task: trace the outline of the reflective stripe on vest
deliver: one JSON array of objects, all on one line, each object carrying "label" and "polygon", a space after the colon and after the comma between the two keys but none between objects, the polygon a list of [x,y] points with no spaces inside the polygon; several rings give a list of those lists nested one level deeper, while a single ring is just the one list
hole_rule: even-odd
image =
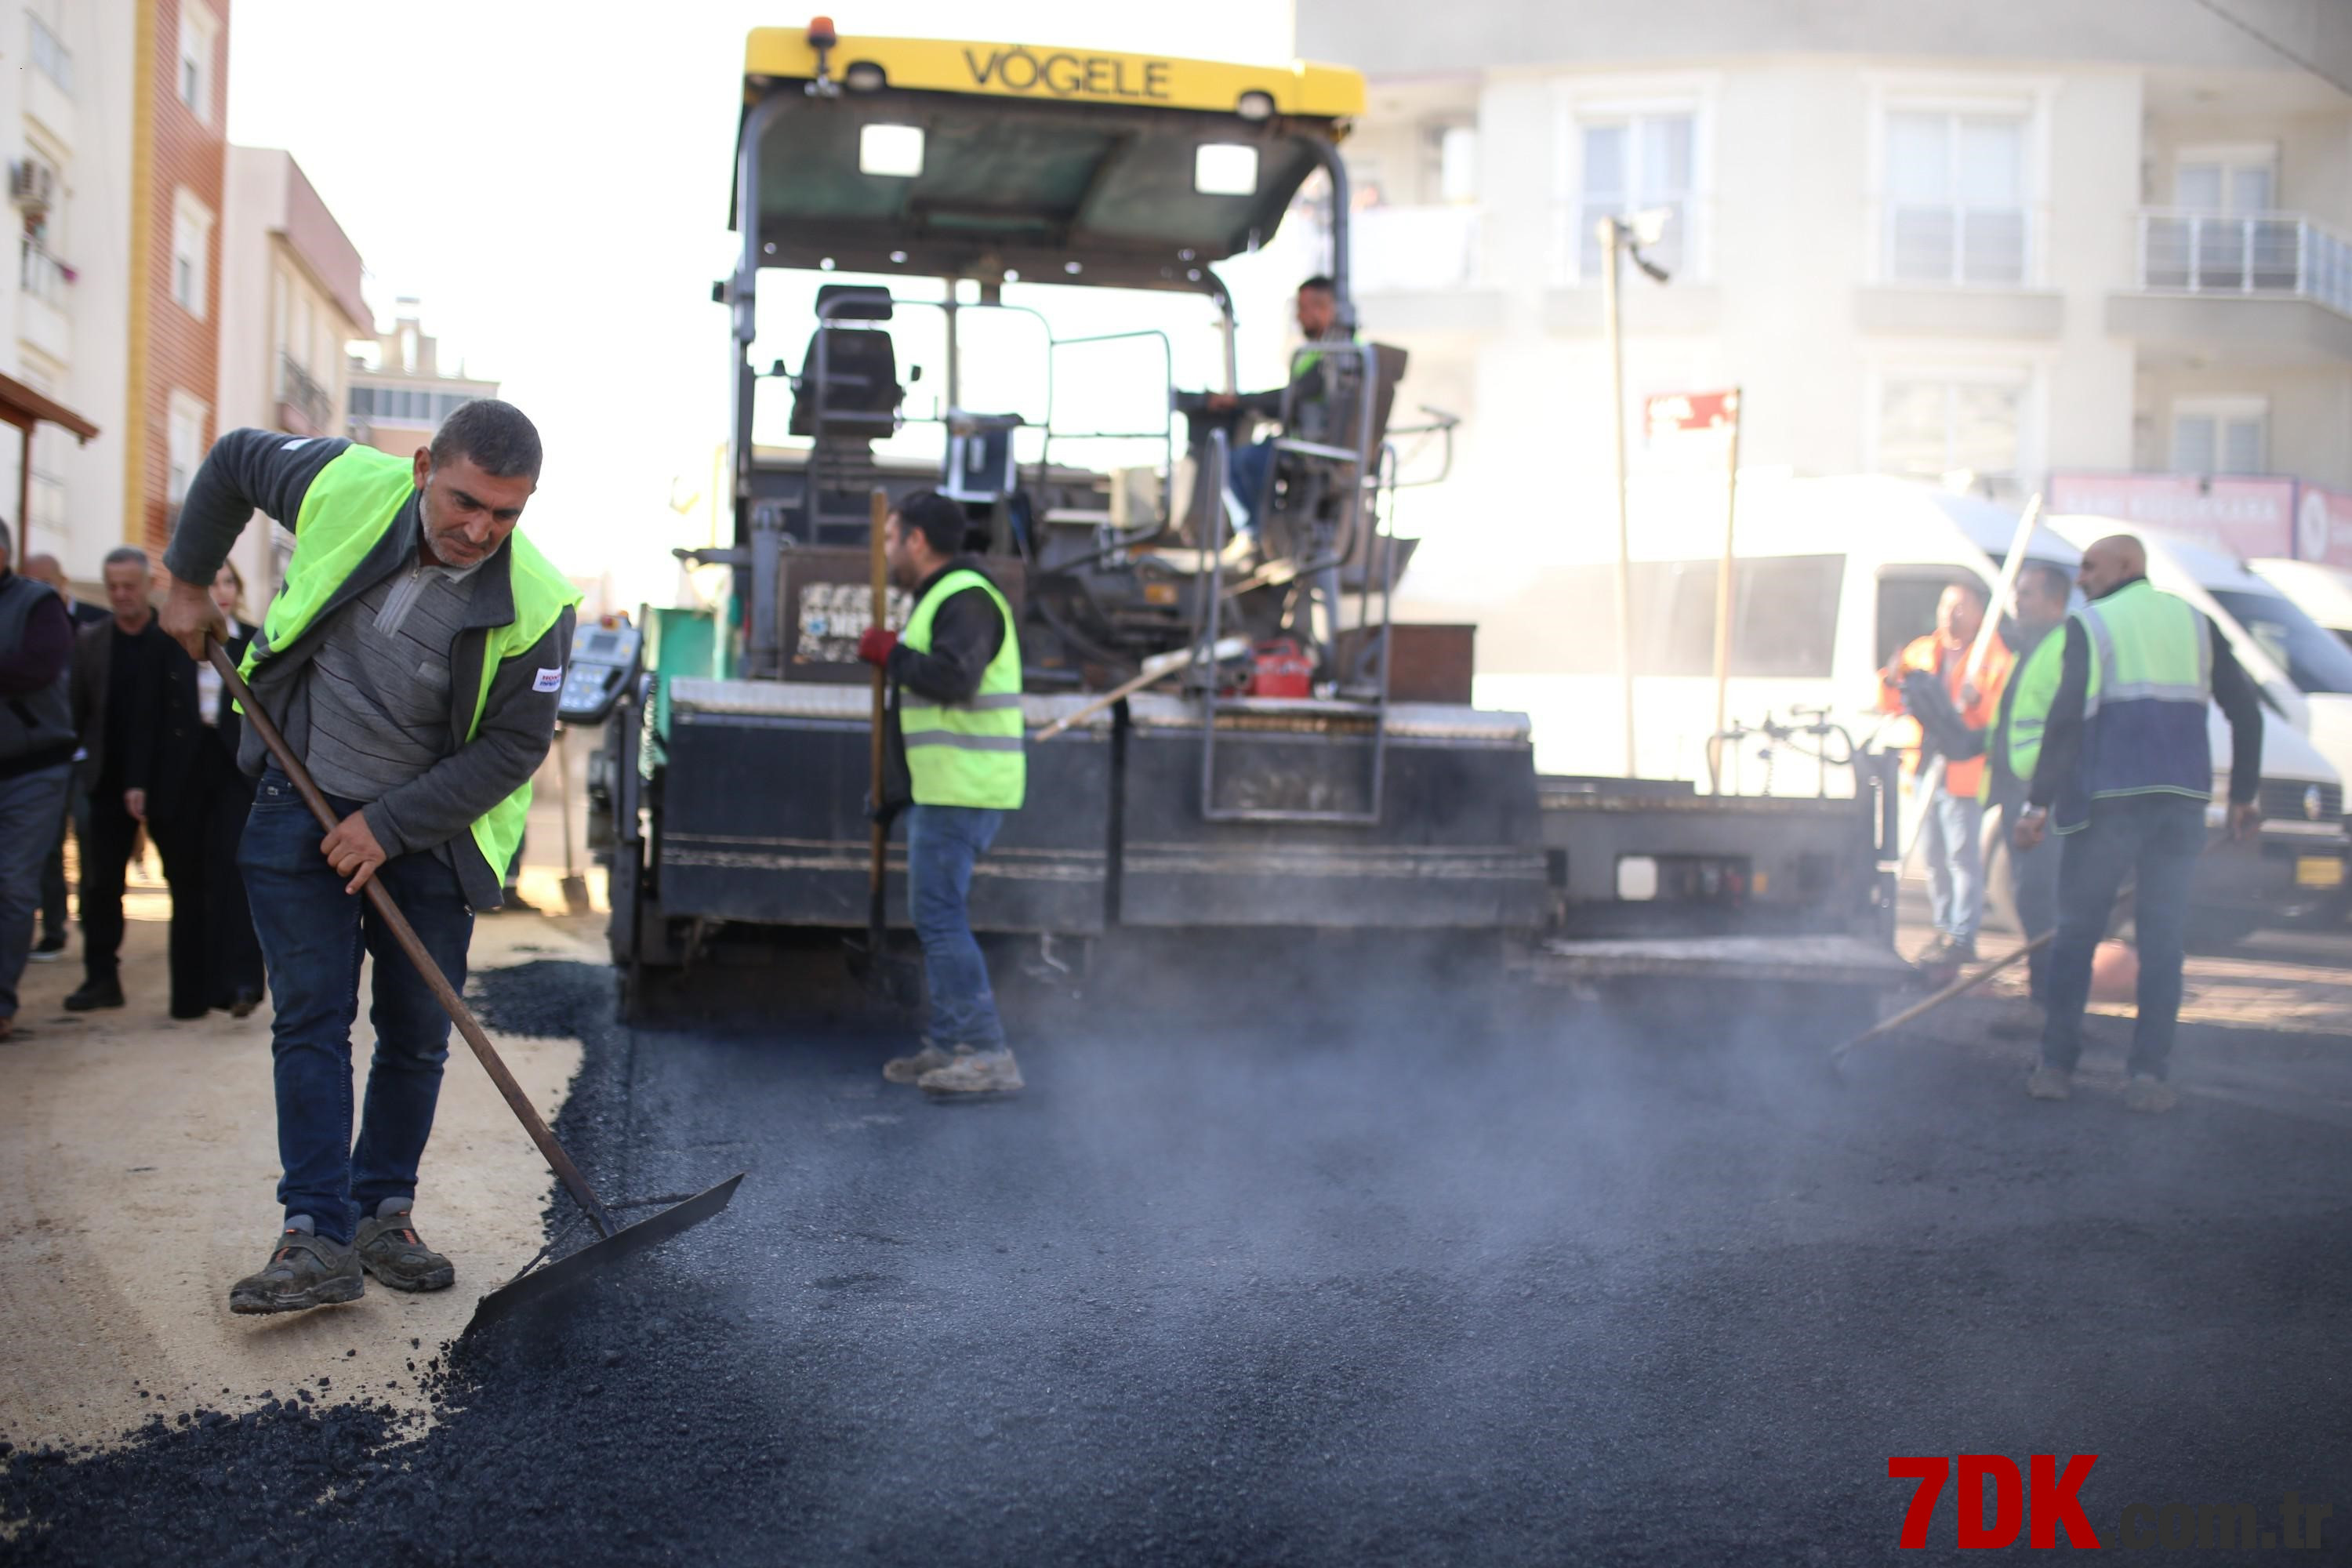
[{"label": "reflective stripe on vest", "polygon": [[[296,543],[284,584],[268,609],[262,635],[252,639],[241,670],[249,681],[266,659],[299,640],[385,536],[415,489],[412,461],[355,443],[324,466],[307,490],[296,521]],[[470,741],[478,731],[490,688],[503,661],[530,650],[581,595],[518,531],[506,542],[515,619],[505,626],[487,628],[480,679],[464,739]],[[494,874],[503,877],[521,837],[532,789],[528,779],[472,825],[472,837]]]},{"label": "reflective stripe on vest", "polygon": [[2045,635],[2013,679],[2017,687],[2011,699],[2006,737],[2009,772],[2018,780],[2030,785],[2038,766],[2048,718],[2063,677],[2064,635],[2062,629]]},{"label": "reflective stripe on vest", "polygon": [[967,590],[983,591],[1003,618],[1005,634],[973,697],[961,703],[940,704],[900,688],[898,717],[916,804],[1005,810],[1019,809],[1025,795],[1025,757],[1020,695],[1022,658],[1009,603],[983,574],[967,568],[950,571],[926,594],[910,616],[900,640],[918,653],[930,653],[934,623],[940,606],[955,595]]},{"label": "reflective stripe on vest", "polygon": [[2059,798],[2058,831],[2070,832],[2086,824],[2092,801],[2146,794],[2168,794],[2202,800],[2211,798],[2211,763],[2208,719],[2211,698],[2210,631],[2204,616],[2188,604],[2139,580],[2074,614],[2087,632],[2092,654],[2084,700],[2084,734],[2081,763]]}]

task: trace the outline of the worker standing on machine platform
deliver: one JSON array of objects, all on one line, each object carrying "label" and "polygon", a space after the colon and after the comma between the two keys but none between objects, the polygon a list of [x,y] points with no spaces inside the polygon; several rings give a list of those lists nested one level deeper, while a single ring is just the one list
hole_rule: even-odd
[{"label": "worker standing on machine platform", "polygon": [[[284,1222],[263,1268],[232,1286],[232,1311],[271,1314],[360,1298],[367,1273],[394,1289],[439,1290],[455,1282],[451,1262],[421,1242],[412,1212],[446,1060],[450,1018],[361,892],[371,879],[382,881],[452,987],[463,990],[474,911],[495,908],[552,733],[579,595],[515,527],[539,477],[542,447],[533,425],[513,405],[488,398],[462,405],[411,460],[341,439],[296,438],[249,428],[222,437],[192,479],[165,562],[174,576],[163,629],[199,659],[226,625],[207,586],[256,509],[295,530],[286,577],[243,661],[243,674],[341,820],[326,837],[249,723],[241,735],[239,767],[261,778],[238,855],[275,1003],[272,1040]],[[373,954],[373,1052],[354,1147],[351,1039],[363,955]]]},{"label": "worker standing on machine platform", "polygon": [[2065,1100],[2081,1049],[2081,1026],[2095,954],[2126,878],[2136,878],[2135,921],[2139,945],[2136,1021],[2124,1103],[2129,1110],[2153,1113],[2170,1110],[2177,1098],[2165,1080],[2182,989],[2183,946],[2194,867],[2205,846],[2211,779],[2208,707],[2218,703],[2232,728],[2229,834],[2239,840],[2257,830],[2263,718],[2259,693],[2219,629],[2188,604],[2148,584],[2145,548],[2136,538],[2117,534],[2085,550],[2077,580],[2090,604],[2066,623],[2058,679],[2021,691],[2012,723],[2042,720],[2042,741],[2025,811],[2013,836],[2021,851],[2038,847],[2053,815],[2062,843],[2057,932],[2047,982],[2048,1005],[2039,1062],[2026,1086],[2035,1099]]},{"label": "worker standing on machine platform", "polygon": [[1024,1084],[1000,1021],[983,956],[970,926],[968,900],[975,862],[991,847],[1006,813],[1022,807],[1025,790],[1019,644],[1009,605],[995,584],[963,553],[968,521],[961,505],[931,490],[908,496],[885,522],[886,554],[893,581],[914,595],[915,605],[902,635],[871,626],[860,639],[859,658],[887,671],[890,713],[885,812],[907,804],[909,910],[923,948],[930,1011],[929,1032],[916,1055],[891,1059],[883,1069],[890,1082],[914,1082],[936,1099],[982,1098],[1017,1093]]}]

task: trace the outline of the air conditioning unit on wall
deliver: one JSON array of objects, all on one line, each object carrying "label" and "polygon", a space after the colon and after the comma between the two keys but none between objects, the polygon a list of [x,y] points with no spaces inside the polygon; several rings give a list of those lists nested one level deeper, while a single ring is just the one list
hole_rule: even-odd
[{"label": "air conditioning unit on wall", "polygon": [[15,205],[28,216],[43,216],[49,210],[54,197],[55,172],[48,165],[27,159],[10,164],[10,195]]}]

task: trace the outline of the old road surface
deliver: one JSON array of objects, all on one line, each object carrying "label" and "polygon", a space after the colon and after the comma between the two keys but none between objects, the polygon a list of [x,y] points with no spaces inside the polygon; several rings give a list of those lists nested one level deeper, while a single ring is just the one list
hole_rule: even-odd
[{"label": "old road surface", "polygon": [[16,1452],[0,1482],[8,1563],[357,1564],[1877,1563],[1956,1556],[1954,1494],[1941,1495],[1925,1553],[1895,1549],[1913,1483],[1888,1479],[1889,1456],[2096,1454],[2080,1506],[2110,1546],[2127,1505],[2253,1504],[2269,1528],[2284,1492],[2336,1510],[2315,1561],[2352,1561],[2352,1040],[2193,1024],[2179,1046],[2180,1110],[2157,1120],[2125,1113],[2112,1069],[2116,1025],[2094,1021],[2097,1073],[2064,1105],[2023,1099],[2018,1047],[1984,1042],[1990,1005],[1823,1074],[1821,1038],[1759,1021],[1464,1023],[1370,997],[1274,1027],[1066,1019],[1023,1050],[1032,1091],[1017,1102],[938,1109],[875,1071],[892,1041],[870,1028],[633,1033],[613,1025],[607,971],[551,961],[489,976],[484,1004],[494,1027],[584,1037],[586,1062],[560,1128],[609,1194],[678,1193],[748,1168],[732,1211],[544,1321],[418,1359],[440,1379],[431,1430],[404,1430],[290,1368],[282,1407],[196,1418],[85,1459]]}]

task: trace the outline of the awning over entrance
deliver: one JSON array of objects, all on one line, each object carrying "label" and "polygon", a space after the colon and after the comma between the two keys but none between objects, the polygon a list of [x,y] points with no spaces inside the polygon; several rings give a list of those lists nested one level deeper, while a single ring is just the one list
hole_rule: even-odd
[{"label": "awning over entrance", "polygon": [[30,439],[37,424],[52,423],[70,432],[83,445],[100,433],[98,427],[70,409],[14,378],[0,374],[0,420],[16,427],[20,433],[20,458],[15,520],[26,542],[20,547],[29,549]]}]

